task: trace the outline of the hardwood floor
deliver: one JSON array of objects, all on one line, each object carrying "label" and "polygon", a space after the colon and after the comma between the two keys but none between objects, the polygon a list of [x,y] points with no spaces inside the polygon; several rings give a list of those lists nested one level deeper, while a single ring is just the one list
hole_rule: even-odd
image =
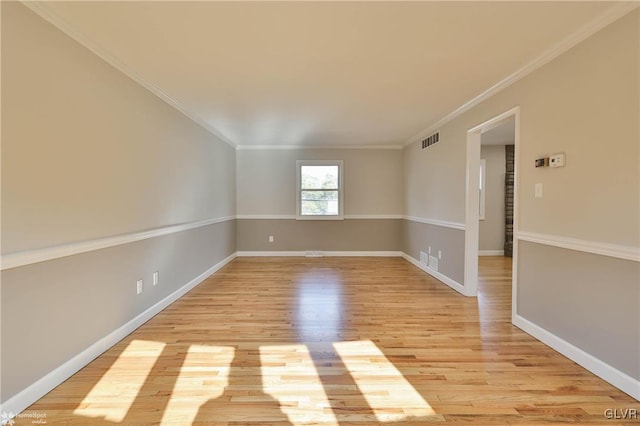
[{"label": "hardwood floor", "polygon": [[[480,264],[479,298],[465,298],[400,258],[238,258],[26,410],[46,414],[46,423],[105,424],[353,424],[446,422],[476,424],[540,424],[560,422],[622,424],[604,417],[605,409],[640,409],[638,402],[511,325],[510,259],[483,257]],[[17,424],[31,423],[31,419],[18,419]]]}]

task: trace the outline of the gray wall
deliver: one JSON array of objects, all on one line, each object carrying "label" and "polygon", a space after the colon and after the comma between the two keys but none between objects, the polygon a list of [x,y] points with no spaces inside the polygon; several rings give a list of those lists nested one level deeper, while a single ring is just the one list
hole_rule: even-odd
[{"label": "gray wall", "polygon": [[465,232],[461,230],[409,220],[402,220],[402,235],[401,239],[402,251],[417,260],[420,260],[420,251],[427,253],[430,245],[432,250],[431,256],[438,256],[438,251],[442,251],[442,257],[438,262],[438,272],[452,279],[458,283],[464,286],[464,244]]},{"label": "gray wall", "polygon": [[[375,216],[401,217],[402,209],[402,151],[397,149],[253,149],[237,151],[237,189],[238,211],[238,251],[400,251],[400,219],[380,219]],[[343,220],[294,220],[296,213],[296,160],[344,160],[344,216],[374,216],[373,218],[347,218]],[[280,219],[265,219],[258,216],[276,216]],[[268,243],[268,235],[274,235],[274,243]]]},{"label": "gray wall", "polygon": [[[518,209],[519,230],[636,247],[640,246],[640,143],[640,96],[640,59],[639,10],[635,10],[512,85],[440,127],[440,142],[424,150],[418,141],[404,148],[405,214],[409,216],[463,223],[465,219],[466,139],[468,130],[516,106],[521,108],[518,175],[519,182]],[[566,152],[566,167],[554,169],[533,167],[534,159],[559,152]],[[535,183],[543,183],[544,198],[534,198]]]},{"label": "gray wall", "polygon": [[[2,339],[2,397],[6,400],[124,324],[236,251],[235,244],[236,233],[235,219],[191,230],[26,266],[2,271],[1,329]],[[135,282],[143,278],[144,292],[136,296]],[[159,286],[152,286],[151,277],[154,271],[159,271]]]},{"label": "gray wall", "polygon": [[349,215],[402,215],[402,151],[397,149],[255,149],[243,150],[237,152],[237,215],[296,215],[296,160],[344,160],[344,214]]},{"label": "gray wall", "polygon": [[[465,222],[466,139],[468,130],[516,106],[520,106],[518,177],[518,230],[547,235],[551,240],[565,237],[586,241],[588,245],[617,245],[626,250],[640,246],[640,99],[640,12],[636,9],[512,85],[463,113],[440,128],[440,143],[423,150],[418,140],[404,149],[405,215],[454,222]],[[638,294],[637,262],[628,264],[608,257],[575,253],[545,245],[532,250],[524,247],[517,259],[518,277],[523,292],[518,299],[517,314],[555,333],[590,354],[637,377],[637,366],[640,362],[637,350]],[[534,168],[535,158],[561,152],[566,153],[566,166],[558,169]],[[621,303],[623,313],[594,302],[600,298],[610,304]],[[544,197],[534,198],[535,183],[543,184]],[[599,280],[587,279],[585,271],[593,272]],[[539,271],[550,270],[561,279]],[[553,260],[553,268],[543,259]],[[460,263],[465,254],[459,251]]]},{"label": "gray wall", "polygon": [[[400,237],[401,219],[361,219],[327,220],[263,219],[239,219],[238,224],[238,235],[237,246],[239,251],[401,251]],[[274,235],[274,243],[268,242],[269,235]]]},{"label": "gray wall", "polygon": [[505,147],[498,145],[483,145],[481,148],[481,158],[486,160],[485,215],[485,219],[479,221],[479,250],[503,250],[504,246],[505,222],[505,206],[504,202],[505,188]]},{"label": "gray wall", "polygon": [[640,263],[636,262],[521,241],[519,247],[518,292],[517,298],[519,314],[532,322],[632,377],[640,380],[640,312],[638,305],[640,298]]},{"label": "gray wall", "polygon": [[[2,195],[2,255],[154,229],[165,226],[235,215],[235,150],[156,97],[17,2],[2,2]],[[123,325],[146,309],[236,251],[235,219],[197,229],[2,271],[1,278],[1,397],[3,402]],[[145,292],[136,296],[135,281],[141,278],[146,282]],[[151,272],[160,271],[160,286],[150,286]]]}]

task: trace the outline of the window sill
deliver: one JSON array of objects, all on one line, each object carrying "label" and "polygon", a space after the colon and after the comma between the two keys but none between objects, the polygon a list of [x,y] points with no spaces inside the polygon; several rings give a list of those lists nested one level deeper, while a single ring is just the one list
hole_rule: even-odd
[{"label": "window sill", "polygon": [[344,216],[343,215],[335,216],[302,216],[298,215],[297,217],[296,215],[296,220],[344,220]]}]

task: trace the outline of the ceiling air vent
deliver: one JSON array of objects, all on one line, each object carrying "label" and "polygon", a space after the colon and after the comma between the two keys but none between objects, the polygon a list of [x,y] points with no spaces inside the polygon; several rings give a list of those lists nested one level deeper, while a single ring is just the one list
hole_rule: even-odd
[{"label": "ceiling air vent", "polygon": [[422,149],[424,149],[434,144],[439,142],[439,132],[438,132],[422,140]]}]

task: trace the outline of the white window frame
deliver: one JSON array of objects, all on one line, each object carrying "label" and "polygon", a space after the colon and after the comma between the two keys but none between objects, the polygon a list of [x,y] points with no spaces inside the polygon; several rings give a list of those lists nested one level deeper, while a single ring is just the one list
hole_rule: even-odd
[{"label": "white window frame", "polygon": [[479,173],[480,171],[479,182],[479,220],[485,220],[485,213],[486,191],[486,159],[481,159],[480,162]]},{"label": "white window frame", "polygon": [[[296,160],[296,220],[344,220],[344,195],[343,186],[344,178],[344,169],[343,160]],[[304,166],[338,166],[338,215],[301,215],[301,167]]]}]

